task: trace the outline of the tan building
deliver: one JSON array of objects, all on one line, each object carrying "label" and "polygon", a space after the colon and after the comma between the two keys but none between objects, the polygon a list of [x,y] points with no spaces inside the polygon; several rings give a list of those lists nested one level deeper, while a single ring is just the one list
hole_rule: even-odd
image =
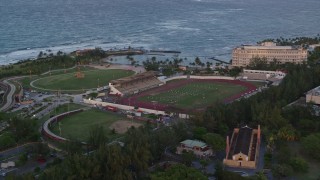
[{"label": "tan building", "polygon": [[266,58],[267,62],[271,62],[275,59],[280,63],[294,63],[298,64],[303,62],[307,60],[308,52],[308,50],[303,48],[299,46],[277,46],[275,43],[271,42],[266,42],[259,45],[254,46],[248,45],[243,45],[239,47],[233,49],[232,56],[232,66],[248,66],[252,58],[256,58],[257,57],[262,58]]},{"label": "tan building", "polygon": [[317,87],[313,89],[308,92],[307,91],[306,98],[306,103],[311,103],[320,105],[320,86]]},{"label": "tan building", "polygon": [[201,141],[195,140],[188,140],[190,139],[180,142],[180,145],[177,147],[176,152],[177,154],[181,154],[184,152],[192,152],[198,157],[202,158],[209,157],[213,155],[213,152],[211,148],[205,143]]},{"label": "tan building", "polygon": [[232,135],[231,139],[231,143],[229,143],[229,137],[227,137],[226,148],[226,156],[224,160],[223,159],[223,164],[227,166],[233,167],[252,168],[252,169],[256,168],[257,162],[259,158],[260,142],[260,126],[258,126],[258,129],[253,129],[247,126],[245,126],[241,128],[235,128]]}]

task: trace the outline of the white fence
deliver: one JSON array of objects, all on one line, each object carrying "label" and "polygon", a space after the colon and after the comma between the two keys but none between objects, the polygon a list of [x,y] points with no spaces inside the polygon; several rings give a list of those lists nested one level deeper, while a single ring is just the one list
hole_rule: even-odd
[{"label": "white fence", "polygon": [[[198,76],[190,75],[189,78],[192,79],[218,79],[231,80],[235,80],[235,78],[234,77],[222,76]],[[185,75],[181,76],[171,77],[167,79],[162,80],[165,82],[166,82],[177,79],[187,79],[188,77],[188,75]]]},{"label": "white fence", "polygon": [[[134,110],[135,107],[133,106],[124,105],[111,103],[107,102],[101,102],[92,100],[84,99],[84,103],[95,105],[104,106],[110,106],[115,107],[119,109],[126,110]],[[156,114],[160,114],[165,115],[165,112],[164,111],[149,109],[139,107],[139,111],[150,113]]]}]

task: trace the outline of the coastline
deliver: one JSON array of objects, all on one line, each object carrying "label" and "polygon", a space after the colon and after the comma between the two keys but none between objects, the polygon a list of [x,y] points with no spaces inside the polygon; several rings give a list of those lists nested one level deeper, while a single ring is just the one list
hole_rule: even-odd
[{"label": "coastline", "polygon": [[[30,48],[18,49],[13,51],[0,54],[0,66],[7,65],[12,65],[18,63],[21,61],[32,60],[36,60],[38,55],[41,51],[48,54],[52,53],[55,54],[60,51],[64,53],[69,54],[73,52],[78,50],[89,49],[100,48],[105,51],[112,50],[121,50],[125,47],[119,45],[115,46],[100,46],[101,44],[94,45],[84,46],[79,45],[75,46],[72,45],[68,46],[46,47],[40,48]],[[220,53],[218,54],[207,53],[201,54],[195,54],[189,51],[184,51],[180,49],[171,49],[158,47],[152,48],[148,47],[144,48],[138,44],[135,46],[131,46],[135,49],[140,49],[149,52],[143,55],[150,57],[155,56],[166,56],[170,55],[179,54],[179,58],[186,59],[191,62],[197,57],[204,58],[210,58],[214,56],[224,60],[226,62],[230,61],[231,53],[230,49],[222,49]],[[126,45],[126,48],[131,45]],[[141,53],[137,55],[142,55]]]}]

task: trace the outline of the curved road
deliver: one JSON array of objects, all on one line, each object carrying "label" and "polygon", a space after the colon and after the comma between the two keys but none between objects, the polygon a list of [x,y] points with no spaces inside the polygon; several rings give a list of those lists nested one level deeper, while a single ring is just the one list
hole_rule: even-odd
[{"label": "curved road", "polygon": [[16,90],[16,89],[15,85],[11,84],[9,81],[9,80],[14,79],[17,77],[13,77],[15,78],[11,78],[3,80],[3,83],[8,85],[9,88],[6,90],[5,94],[6,98],[6,102],[0,109],[0,111],[5,111],[10,108],[11,108],[12,104],[13,106],[14,100],[14,94]]},{"label": "curved road", "polygon": [[[0,106],[0,111],[5,111],[12,107],[14,102],[14,94],[16,90],[16,89],[15,85],[10,83],[9,81],[15,79],[26,77],[27,76],[19,76],[17,77],[13,77],[6,79],[2,81],[3,83],[8,85],[9,88],[6,91],[4,95],[5,98],[6,96],[6,102],[1,108]],[[144,72],[146,70],[142,67],[133,67],[129,65],[118,65],[114,64],[107,68],[104,67],[91,65],[91,67],[93,67],[99,69],[129,69],[138,73]],[[33,85],[33,84],[35,80],[30,83],[31,87],[38,88]],[[59,69],[55,70],[52,70],[51,72],[56,71],[67,70],[65,69]],[[37,88],[43,90],[49,91],[51,90],[47,89]],[[76,67],[75,65],[74,67],[68,68],[66,69],[72,69]],[[46,74],[50,72],[50,71],[48,71],[46,72],[42,74]],[[92,90],[90,89],[85,89],[88,90]],[[39,80],[38,78],[37,80]]]}]

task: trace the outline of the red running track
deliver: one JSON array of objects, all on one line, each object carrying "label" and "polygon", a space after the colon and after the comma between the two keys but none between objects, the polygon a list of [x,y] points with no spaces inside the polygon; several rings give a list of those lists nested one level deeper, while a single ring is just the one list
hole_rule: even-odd
[{"label": "red running track", "polygon": [[172,109],[180,110],[182,112],[186,112],[186,110],[180,109],[175,108],[170,105],[158,103],[146,102],[139,101],[138,98],[152,94],[157,93],[166,92],[172,89],[175,89],[183,86],[190,83],[195,82],[205,82],[209,83],[216,82],[227,83],[239,85],[243,86],[247,88],[246,90],[240,93],[231,96],[223,100],[224,103],[229,103],[241,97],[242,95],[251,91],[255,91],[256,90],[256,86],[250,83],[242,81],[236,80],[214,79],[182,79],[174,82],[170,82],[162,86],[147,90],[132,96],[119,99],[118,103],[121,104],[130,105],[144,108],[161,110],[164,111]]}]

